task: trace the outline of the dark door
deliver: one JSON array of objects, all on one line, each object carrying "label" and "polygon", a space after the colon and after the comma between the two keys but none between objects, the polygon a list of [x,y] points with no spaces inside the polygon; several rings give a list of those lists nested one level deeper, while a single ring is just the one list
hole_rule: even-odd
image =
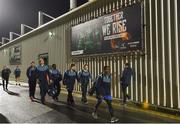
[{"label": "dark door", "polygon": [[45,64],[48,65],[49,65],[49,60],[48,53],[43,53],[45,54],[41,54],[38,56],[38,60],[40,58],[44,58]]}]

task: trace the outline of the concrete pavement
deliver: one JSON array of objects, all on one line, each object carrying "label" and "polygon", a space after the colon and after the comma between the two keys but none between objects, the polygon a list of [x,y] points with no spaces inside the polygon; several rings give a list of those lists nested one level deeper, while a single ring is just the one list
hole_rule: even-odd
[{"label": "concrete pavement", "polygon": [[[62,91],[60,97],[59,96],[60,102],[54,102],[51,97],[48,96],[46,97],[47,101],[46,105],[44,105],[40,104],[40,102],[38,98],[40,98],[39,93],[39,88],[37,85],[36,98],[37,96],[36,102],[31,102],[28,97],[28,87],[24,85],[22,86],[10,85],[9,88],[9,92],[5,92],[1,86],[0,89],[0,122],[23,123],[94,123],[92,122],[97,123],[102,122],[100,123],[105,123],[109,122],[110,119],[106,104],[102,104],[99,110],[98,111],[99,119],[95,120],[92,118],[91,113],[92,113],[94,108],[95,102],[93,98],[90,98],[89,103],[90,104],[86,105],[81,104],[80,99],[80,95],[75,95],[76,106],[75,107],[71,107],[66,104],[66,95],[67,95],[65,91]],[[135,109],[131,109],[127,107],[117,106],[118,105],[114,106],[115,110],[115,116],[116,116],[121,120],[118,122],[134,122],[138,123],[143,122],[153,123],[162,122],[180,122],[180,118],[176,119],[179,117],[173,119],[165,116],[157,116],[157,114],[149,113],[144,111],[140,111]],[[13,84],[13,82],[10,83]]]}]

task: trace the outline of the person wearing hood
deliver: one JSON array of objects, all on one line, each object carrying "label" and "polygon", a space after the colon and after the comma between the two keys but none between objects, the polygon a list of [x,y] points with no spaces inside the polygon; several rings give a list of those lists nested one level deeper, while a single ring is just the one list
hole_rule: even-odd
[{"label": "person wearing hood", "polygon": [[126,105],[127,98],[130,99],[132,99],[130,97],[126,92],[126,91],[128,87],[131,83],[131,76],[133,75],[133,71],[129,64],[130,63],[126,63],[124,67],[124,69],[122,73],[121,80],[121,84],[123,96],[123,103],[121,104]]}]

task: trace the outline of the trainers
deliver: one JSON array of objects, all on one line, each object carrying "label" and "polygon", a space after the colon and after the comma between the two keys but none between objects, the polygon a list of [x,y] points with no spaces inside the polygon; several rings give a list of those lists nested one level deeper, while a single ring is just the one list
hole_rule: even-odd
[{"label": "trainers", "polygon": [[115,123],[119,121],[119,119],[115,117],[112,117],[111,119],[111,123]]},{"label": "trainers", "polygon": [[97,113],[93,112],[92,115],[94,119],[98,119]]}]

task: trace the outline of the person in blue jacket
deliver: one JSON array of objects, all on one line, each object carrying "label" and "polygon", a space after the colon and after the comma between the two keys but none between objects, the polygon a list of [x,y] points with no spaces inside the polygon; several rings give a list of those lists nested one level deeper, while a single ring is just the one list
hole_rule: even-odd
[{"label": "person in blue jacket", "polygon": [[123,105],[126,105],[126,102],[127,98],[130,99],[130,97],[127,93],[126,95],[126,90],[129,85],[130,85],[131,81],[131,76],[133,75],[133,71],[129,64],[130,63],[126,63],[124,69],[122,73],[121,80],[121,84],[123,96]]},{"label": "person in blue jacket", "polygon": [[49,72],[49,68],[46,64],[45,66],[44,60],[45,59],[41,58],[39,60],[39,65],[37,67],[37,76],[40,88],[41,102],[43,104],[45,104],[45,97],[48,89],[49,81],[50,83]]},{"label": "person in blue jacket", "polygon": [[20,81],[21,71],[18,65],[17,65],[15,70],[14,71],[14,72],[16,83],[17,86],[19,82],[19,87],[20,85]]},{"label": "person in blue jacket", "polygon": [[36,62],[32,61],[31,64],[30,68],[29,66],[26,72],[27,77],[28,77],[29,91],[29,96],[31,101],[34,102],[35,96],[36,83],[37,79],[37,69],[35,65],[35,63]]},{"label": "person in blue jacket", "polygon": [[86,64],[82,67],[84,68],[80,71],[78,75],[79,81],[81,84],[82,96],[82,100],[81,98],[82,103],[87,104],[88,104],[87,97],[86,98],[87,92],[87,88],[89,84],[91,78],[91,74],[88,69],[88,65]]},{"label": "person in blue jacket", "polygon": [[98,118],[97,114],[97,110],[99,106],[102,102],[104,99],[106,103],[107,103],[109,111],[111,116],[111,120],[109,121],[114,122],[118,122],[119,120],[118,118],[114,117],[114,114],[112,104],[111,88],[111,79],[112,81],[111,77],[110,68],[109,66],[104,66],[103,71],[103,73],[98,76],[96,80],[95,89],[96,87],[96,92],[97,104],[95,105],[95,109],[93,113],[92,114],[93,118],[97,119]]},{"label": "person in blue jacket", "polygon": [[63,80],[63,84],[66,85],[67,91],[68,91],[67,104],[70,105],[74,106],[75,104],[75,102],[72,94],[74,89],[74,85],[76,81],[77,79],[78,81],[78,74],[76,70],[75,71],[76,67],[75,64],[71,64],[70,67],[70,69],[66,71],[65,71]]},{"label": "person in blue jacket", "polygon": [[62,76],[59,70],[57,69],[56,68],[56,64],[54,64],[53,63],[52,68],[50,71],[50,79],[52,80],[53,84],[53,86],[57,91],[53,97],[54,100],[57,101],[58,101],[58,97],[60,93],[61,87],[60,81],[62,80]]}]

